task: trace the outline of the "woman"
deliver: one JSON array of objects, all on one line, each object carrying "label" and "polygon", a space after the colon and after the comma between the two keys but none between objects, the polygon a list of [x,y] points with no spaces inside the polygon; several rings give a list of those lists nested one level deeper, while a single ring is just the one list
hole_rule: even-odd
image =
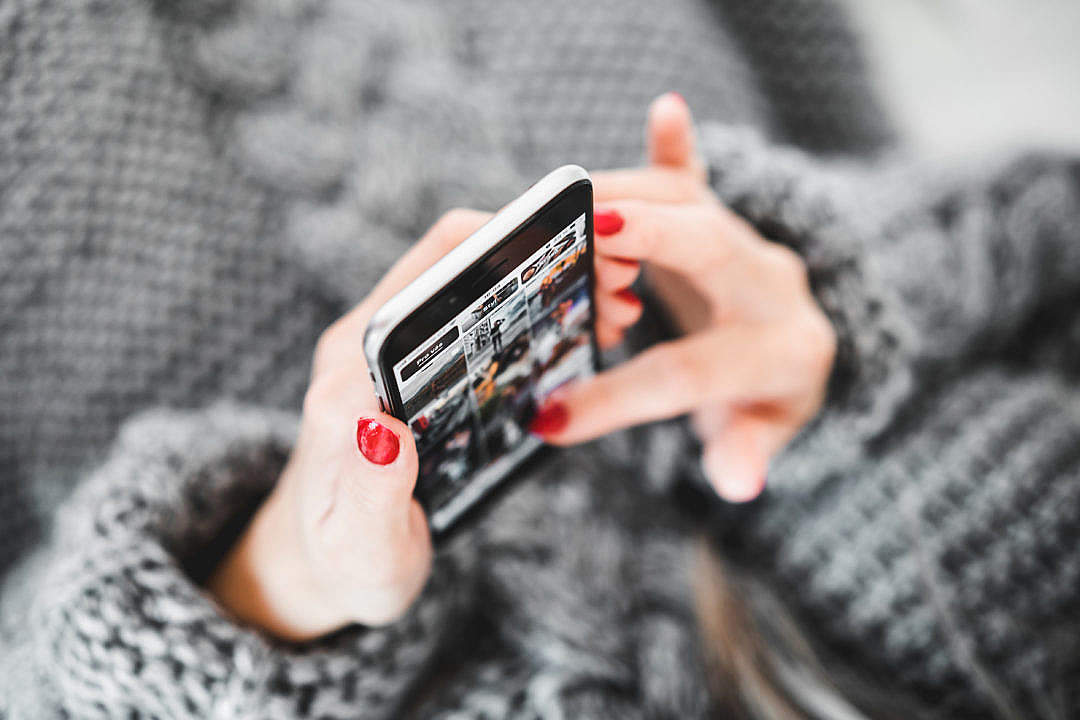
[{"label": "woman", "polygon": [[[1070,362],[1075,345],[1077,175],[1074,162],[1039,157],[957,171],[813,157],[724,125],[747,124],[820,153],[880,149],[884,133],[835,7],[762,4],[519,7],[466,2],[455,18],[428,4],[191,4],[173,8],[104,3],[17,6],[6,15],[4,212],[5,371],[2,497],[13,521],[5,539],[0,696],[10,714],[93,716],[700,716],[727,711],[835,715],[852,710],[827,688],[834,683],[872,715],[1067,716],[1078,704],[1065,682],[1076,666],[1073,564],[1077,422]],[[375,410],[356,348],[367,312],[483,220],[475,211],[449,213],[390,272],[383,271],[439,210],[462,204],[495,208],[541,171],[568,159],[596,167],[633,165],[643,100],[676,80],[706,120],[695,153],[685,103],[667,95],[650,110],[650,167],[597,175],[601,340],[615,345],[642,308],[625,290],[642,260],[686,338],[644,352],[545,409],[534,431],[568,444],[627,425],[693,411],[707,475],[730,500],[756,495],[768,467],[768,496],[745,509],[717,506],[708,518],[730,558],[751,563],[749,618],[731,604],[730,579],[693,565],[694,526],[674,508],[672,485],[696,474],[699,452],[676,422],[560,454],[434,557],[412,495],[416,454],[402,425]],[[789,610],[820,652],[842,656],[822,678],[783,620]],[[365,294],[322,338],[307,364],[319,328]],[[103,460],[121,418],[160,405],[127,423]]]}]

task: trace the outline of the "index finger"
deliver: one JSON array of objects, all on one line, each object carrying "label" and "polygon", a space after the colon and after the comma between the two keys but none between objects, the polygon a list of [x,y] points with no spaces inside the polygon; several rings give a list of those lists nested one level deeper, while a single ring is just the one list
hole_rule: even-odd
[{"label": "index finger", "polygon": [[703,182],[685,169],[676,167],[655,165],[654,166],[624,169],[592,171],[590,175],[593,185],[594,203],[602,203],[624,198],[633,198],[655,202],[684,203],[699,201],[709,192]]},{"label": "index finger", "polygon": [[619,230],[609,235],[596,234],[596,250],[599,255],[627,260],[646,261],[690,276],[706,271],[711,271],[732,257],[744,255],[752,251],[757,235],[743,220],[719,204],[701,203],[690,205],[675,205],[637,200],[622,200],[605,204],[603,209],[616,211],[624,221]]},{"label": "index finger", "polygon": [[704,184],[706,177],[705,164],[697,150],[694,134],[694,125],[690,110],[685,100],[678,93],[670,92],[656,98],[650,105],[647,121],[646,135],[649,158],[652,165],[675,167],[688,172],[700,182]]},{"label": "index finger", "polygon": [[792,391],[788,361],[789,349],[783,336],[748,326],[728,326],[656,345],[624,363],[591,378],[557,391],[546,403],[544,411],[558,408],[554,415],[564,418],[561,427],[542,434],[546,441],[561,445],[581,442],[621,429],[648,422],[676,417],[711,402],[732,405],[748,402],[756,403],[784,398]]},{"label": "index finger", "polygon": [[366,361],[363,350],[363,336],[370,319],[381,306],[443,256],[466,239],[491,218],[491,213],[467,209],[454,209],[443,215],[390,269],[376,285],[364,301],[329,326],[322,335],[316,348],[312,375],[320,374],[327,369],[348,363],[366,373]]},{"label": "index finger", "polygon": [[365,324],[371,313],[415,279],[439,259],[470,236],[492,217],[491,213],[461,208],[448,211],[397,261],[376,285],[361,306],[370,306],[368,317],[363,320]]}]

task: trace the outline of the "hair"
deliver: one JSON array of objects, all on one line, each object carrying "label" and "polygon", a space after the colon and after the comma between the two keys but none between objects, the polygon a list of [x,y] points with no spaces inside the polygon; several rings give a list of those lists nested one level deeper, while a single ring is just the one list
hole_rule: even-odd
[{"label": "hair", "polygon": [[829,663],[829,670],[794,617],[771,588],[748,571],[725,561],[709,541],[703,540],[698,545],[694,594],[710,688],[718,716],[762,720],[889,720],[923,715],[908,699],[885,693],[839,663]]}]

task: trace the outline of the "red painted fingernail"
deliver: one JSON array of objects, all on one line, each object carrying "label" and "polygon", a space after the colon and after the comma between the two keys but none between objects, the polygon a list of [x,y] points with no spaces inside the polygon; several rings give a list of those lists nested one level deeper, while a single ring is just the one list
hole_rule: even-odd
[{"label": "red painted fingernail", "polygon": [[558,433],[566,427],[569,421],[569,413],[565,404],[557,402],[547,404],[539,410],[530,423],[529,430],[532,434],[543,436]]},{"label": "red painted fingernail", "polygon": [[630,288],[625,288],[615,292],[615,295],[624,301],[640,305],[642,302],[638,295]]},{"label": "red painted fingernail", "polygon": [[371,462],[378,465],[387,465],[391,463],[397,458],[400,448],[400,443],[396,434],[388,428],[371,418],[363,418],[358,421],[357,432],[357,443],[362,454]]},{"label": "red painted fingernail", "polygon": [[597,233],[601,235],[611,235],[616,233],[621,230],[624,224],[624,219],[616,210],[601,210],[594,213],[594,228]]}]

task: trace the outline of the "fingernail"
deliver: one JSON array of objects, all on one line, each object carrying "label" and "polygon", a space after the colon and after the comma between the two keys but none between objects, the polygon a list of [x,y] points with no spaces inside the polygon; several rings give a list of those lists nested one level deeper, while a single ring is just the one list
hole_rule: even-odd
[{"label": "fingernail", "polygon": [[560,402],[549,402],[540,409],[529,424],[529,430],[533,435],[543,436],[558,433],[566,427],[569,421],[569,414],[566,405]]},{"label": "fingernail", "polygon": [[643,303],[640,298],[631,288],[625,288],[615,292],[616,296],[624,301],[639,305]]},{"label": "fingernail", "polygon": [[359,449],[366,459],[377,465],[387,465],[393,462],[399,454],[400,443],[398,438],[394,432],[374,419],[363,418],[358,421],[357,434],[357,441]]},{"label": "fingernail", "polygon": [[764,478],[758,470],[748,465],[746,458],[714,450],[706,452],[702,459],[703,470],[720,497],[729,502],[736,503],[747,502],[757,497],[764,486]]},{"label": "fingernail", "polygon": [[624,224],[624,219],[616,210],[600,210],[595,212],[594,217],[594,228],[596,232],[601,235],[611,235],[616,233],[621,230]]},{"label": "fingernail", "polygon": [[744,503],[754,500],[760,495],[766,480],[760,476],[747,477],[729,476],[717,480],[717,492],[726,500],[733,503]]},{"label": "fingernail", "polygon": [[668,91],[668,95],[684,104],[687,104],[685,99],[682,94],[676,91]]}]

